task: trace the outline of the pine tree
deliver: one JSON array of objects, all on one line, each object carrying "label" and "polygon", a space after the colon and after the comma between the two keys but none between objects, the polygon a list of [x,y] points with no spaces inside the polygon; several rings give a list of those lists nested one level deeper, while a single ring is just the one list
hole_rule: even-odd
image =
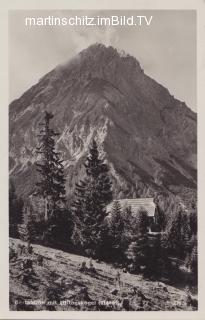
[{"label": "pine tree", "polygon": [[124,223],[122,215],[121,207],[118,201],[114,201],[111,211],[110,217],[109,220],[109,225],[110,243],[110,247],[114,259],[122,260],[123,250],[123,241],[124,227]]},{"label": "pine tree", "polygon": [[94,202],[98,201],[99,205],[103,207],[107,205],[112,200],[112,196],[111,183],[108,173],[109,172],[109,168],[107,164],[105,164],[103,159],[100,159],[97,144],[95,140],[93,140],[90,150],[90,152],[85,163],[86,173],[89,180],[90,181],[91,191],[95,193],[93,198]]},{"label": "pine tree", "polygon": [[124,228],[127,235],[128,233],[131,237],[133,230],[133,224],[134,220],[131,206],[127,206],[123,208],[122,209],[122,216],[124,224]]},{"label": "pine tree", "polygon": [[109,169],[102,159],[100,159],[96,141],[94,139],[85,163],[86,175],[85,179],[76,184],[75,195],[75,199],[72,206],[74,226],[74,229],[72,237],[74,244],[79,246],[82,250],[91,250],[95,254],[100,250],[103,240],[103,236],[106,232],[105,230],[106,226],[105,222],[105,218],[107,214],[106,210],[106,206],[112,199],[111,182],[108,173]]},{"label": "pine tree", "polygon": [[163,210],[161,208],[159,204],[157,203],[156,202],[155,218],[155,223],[157,231],[163,231],[165,229],[166,223],[166,217]]},{"label": "pine tree", "polygon": [[197,245],[195,245],[192,250],[192,252],[190,258],[189,265],[192,272],[195,276],[196,277],[197,277],[198,271],[198,260]]},{"label": "pine tree", "polygon": [[191,235],[189,222],[189,218],[186,212],[183,212],[182,208],[179,206],[176,212],[173,213],[171,218],[167,226],[167,229],[163,237],[163,243],[165,248],[167,249],[168,253],[176,257],[184,259],[185,257],[186,251],[188,248]]},{"label": "pine tree", "polygon": [[[48,236],[52,236],[53,229],[58,227],[58,223],[60,218],[62,221],[62,216],[66,215],[65,204],[65,193],[66,195],[65,186],[65,180],[63,166],[63,162],[60,158],[60,153],[56,151],[55,144],[55,139],[59,134],[53,130],[50,126],[50,120],[54,117],[52,113],[45,111],[44,120],[40,125],[39,142],[39,147],[37,147],[37,153],[39,158],[36,162],[36,166],[37,170],[40,175],[40,180],[36,184],[36,195],[44,197],[45,209],[44,220],[46,227],[45,231]],[[61,230],[58,230],[60,235]],[[64,221],[67,221],[66,217]]]},{"label": "pine tree", "polygon": [[134,270],[139,271],[146,267],[147,263],[148,251],[148,243],[147,236],[145,235],[140,235],[135,241],[131,242],[128,248],[126,253],[128,260],[132,261],[132,262],[134,266]]},{"label": "pine tree", "polygon": [[161,243],[161,234],[159,233],[154,235],[149,234],[148,237],[147,260],[146,271],[146,275],[149,276],[160,276],[163,271],[165,264],[162,248]]},{"label": "pine tree", "polygon": [[44,122],[40,124],[41,126],[39,137],[40,146],[37,148],[37,152],[40,156],[40,160],[36,162],[37,170],[40,173],[41,179],[40,181],[36,183],[37,189],[37,194],[43,196],[45,200],[45,220],[47,220],[49,216],[53,214],[57,208],[61,207],[65,202],[65,180],[64,176],[62,160],[60,160],[60,155],[55,149],[55,137],[60,135],[50,128],[50,121],[54,116],[50,113],[46,111],[44,118]]},{"label": "pine tree", "polygon": [[137,228],[137,232],[140,234],[146,234],[148,230],[148,215],[147,211],[143,208],[140,208],[138,211],[136,218]]},{"label": "pine tree", "polygon": [[28,200],[24,202],[23,219],[24,224],[23,225],[24,227],[22,231],[23,231],[20,235],[20,236],[23,241],[32,242],[36,242],[38,235],[39,230],[37,230],[36,217],[32,206],[29,200]]},{"label": "pine tree", "polygon": [[197,236],[193,234],[190,239],[188,245],[188,249],[186,253],[187,253],[186,262],[185,261],[186,266],[190,268],[193,273],[193,274],[197,275],[197,262],[198,258],[197,253]]},{"label": "pine tree", "polygon": [[132,242],[135,237],[136,233],[137,233],[136,228],[136,218],[133,217],[132,209],[131,206],[127,206],[129,207],[124,207],[122,210],[122,216],[124,227],[124,231],[122,235],[123,250],[124,252],[128,249],[128,245]]},{"label": "pine tree", "polygon": [[14,237],[18,237],[18,227],[17,225],[22,223],[23,219],[23,202],[22,198],[18,198],[16,192],[15,186],[13,181],[14,180],[10,179],[9,184],[9,232],[10,236]]},{"label": "pine tree", "polygon": [[196,235],[197,233],[197,209],[196,202],[192,201],[191,208],[191,210],[189,218],[190,222],[189,220],[191,232],[192,235]]},{"label": "pine tree", "polygon": [[142,208],[138,211],[138,213],[136,219],[136,224],[137,233],[134,241],[130,244],[126,253],[127,254],[127,258],[132,261],[136,270],[140,271],[142,266],[145,267],[147,266],[149,251],[148,236],[147,232],[148,226],[148,216],[146,211]]},{"label": "pine tree", "polygon": [[9,223],[11,224],[15,223],[16,219],[16,207],[15,202],[16,204],[17,199],[14,183],[12,179],[9,182]]}]

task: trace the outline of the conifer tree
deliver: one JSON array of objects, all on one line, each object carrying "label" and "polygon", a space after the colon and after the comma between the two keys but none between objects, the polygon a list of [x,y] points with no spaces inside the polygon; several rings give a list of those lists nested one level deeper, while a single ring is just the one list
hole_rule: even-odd
[{"label": "conifer tree", "polygon": [[97,144],[95,140],[93,140],[85,163],[86,175],[85,179],[76,184],[75,194],[75,198],[72,206],[74,226],[74,229],[72,237],[74,244],[82,249],[91,250],[95,256],[100,249],[103,241],[103,235],[105,232],[106,225],[104,220],[107,214],[106,211],[106,206],[112,199],[111,181],[108,174],[109,170],[108,166],[104,163],[103,159],[100,159]]},{"label": "conifer tree", "polygon": [[134,224],[135,219],[134,219],[131,206],[127,206],[123,208],[122,209],[122,216],[124,224],[124,229],[126,233],[126,235],[129,235],[129,237],[132,237],[135,232],[135,222]]},{"label": "conifer tree", "polygon": [[197,234],[197,207],[196,202],[192,201],[191,208],[191,210],[189,218],[190,222],[189,220],[191,233],[193,235],[195,235]]},{"label": "conifer tree", "polygon": [[114,201],[111,211],[109,220],[109,224],[110,244],[110,249],[112,250],[113,258],[122,259],[123,251],[123,241],[124,227],[124,223],[122,215],[121,207],[118,201]]},{"label": "conifer tree", "polygon": [[23,233],[20,234],[22,240],[28,242],[36,242],[38,235],[39,230],[37,230],[36,217],[32,206],[28,199],[24,204],[23,216],[23,220],[24,224]]},{"label": "conifer tree", "polygon": [[190,240],[189,241],[188,249],[186,253],[187,253],[187,256],[185,262],[186,266],[189,267],[192,272],[192,273],[196,281],[197,279],[197,275],[198,261],[197,244],[197,237],[196,235],[192,235]]},{"label": "conifer tree", "polygon": [[190,268],[195,277],[197,278],[198,270],[198,260],[197,245],[195,245],[192,250],[190,258],[189,263]]},{"label": "conifer tree", "polygon": [[161,208],[158,203],[156,203],[155,218],[155,224],[158,232],[159,231],[163,231],[165,229],[166,223],[166,218],[164,212]]},{"label": "conifer tree", "polygon": [[165,264],[162,247],[161,244],[161,235],[160,233],[156,233],[158,234],[148,236],[148,242],[147,255],[146,274],[148,276],[160,276],[163,271],[164,266]]},{"label": "conifer tree", "polygon": [[12,179],[10,179],[9,184],[9,232],[10,236],[17,237],[18,237],[18,229],[17,225],[22,223],[23,219],[23,200],[17,196],[15,187],[14,183]]},{"label": "conifer tree", "polygon": [[60,160],[60,155],[55,149],[55,137],[60,135],[50,128],[50,121],[54,116],[50,112],[45,111],[44,122],[39,124],[41,127],[39,137],[40,146],[37,149],[37,153],[40,157],[40,160],[36,162],[37,170],[40,173],[41,179],[40,181],[36,183],[37,189],[37,194],[44,197],[45,201],[45,220],[46,220],[55,213],[55,210],[61,208],[65,201],[65,180],[64,176],[62,160]]},{"label": "conifer tree", "polygon": [[163,237],[163,246],[167,249],[168,253],[176,257],[182,258],[183,259],[185,258],[185,254],[189,244],[189,240],[191,235],[190,231],[189,218],[187,214],[188,213],[183,212],[182,208],[178,206],[178,210],[174,213],[173,212],[172,218],[169,222],[167,229]]},{"label": "conifer tree", "polygon": [[148,215],[147,211],[143,208],[140,208],[138,211],[136,218],[137,226],[138,233],[143,235],[147,233],[148,227]]},{"label": "conifer tree", "polygon": [[124,228],[121,238],[121,245],[123,249],[123,254],[126,261],[126,252],[131,242],[135,240],[137,232],[137,228],[136,217],[133,216],[133,214],[131,206],[126,207],[122,208],[122,216]]},{"label": "conifer tree", "polygon": [[147,233],[148,223],[148,216],[146,211],[142,208],[138,210],[138,213],[136,218],[137,228],[137,233],[134,241],[130,243],[130,244],[126,253],[127,254],[127,258],[133,262],[136,270],[140,270],[141,265],[142,266],[147,266],[149,251],[148,237]]},{"label": "conifer tree", "polygon": [[66,191],[65,190],[65,181],[63,164],[63,160],[60,159],[60,154],[56,151],[55,144],[55,139],[59,134],[53,130],[50,126],[50,120],[54,117],[52,113],[45,111],[44,120],[40,125],[39,142],[39,147],[37,147],[37,153],[39,158],[36,162],[36,166],[37,170],[40,175],[40,179],[36,184],[36,195],[44,198],[45,207],[44,219],[45,231],[44,238],[54,238],[54,234],[61,236],[61,226],[68,223],[67,210],[66,212],[65,203],[66,199],[65,198]]}]

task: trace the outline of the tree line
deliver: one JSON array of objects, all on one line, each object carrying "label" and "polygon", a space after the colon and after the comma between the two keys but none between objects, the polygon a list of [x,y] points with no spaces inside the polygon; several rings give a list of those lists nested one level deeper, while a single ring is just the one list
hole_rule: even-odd
[{"label": "tree line", "polygon": [[[53,114],[45,112],[43,122],[39,124],[39,132],[38,136],[39,144],[36,149],[37,159],[35,165],[39,178],[35,185],[34,191],[29,200],[19,199],[16,195],[14,183],[10,181],[9,198],[9,214],[10,236],[22,238],[27,241],[35,242],[54,247],[69,250],[87,256],[119,264],[126,268],[131,272],[142,272],[149,276],[159,276],[165,273],[169,275],[182,259],[195,276],[197,276],[197,211],[196,204],[192,203],[191,210],[187,211],[174,196],[169,196],[163,204],[156,198],[156,213],[155,217],[156,223],[155,227],[158,232],[149,235],[148,228],[148,215],[145,209],[140,208],[137,215],[133,215],[131,207],[122,208],[117,200],[113,201],[113,193],[108,164],[100,157],[99,148],[95,139],[92,140],[84,165],[85,171],[85,177],[75,184],[74,200],[69,206],[66,197],[66,181],[64,171],[64,163],[59,152],[56,148],[56,138],[60,134],[50,127]],[[114,201],[111,212],[107,213],[107,205]],[[23,233],[19,232],[18,224],[24,225]],[[37,212],[40,206],[41,215]]]}]

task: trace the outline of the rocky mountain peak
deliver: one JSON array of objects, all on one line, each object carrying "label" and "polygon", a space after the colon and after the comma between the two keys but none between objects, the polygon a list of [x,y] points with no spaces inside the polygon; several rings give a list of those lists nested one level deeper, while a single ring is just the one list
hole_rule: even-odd
[{"label": "rocky mountain peak", "polygon": [[[37,136],[38,124],[42,117],[45,108],[54,114],[53,125],[60,134],[57,145],[66,164],[67,190],[72,193],[76,180],[83,175],[83,162],[88,151],[90,142],[94,136],[100,144],[101,151],[110,166],[115,190],[118,197],[135,197],[140,184],[144,184],[154,190],[165,189],[169,192],[181,193],[186,189],[196,189],[196,115],[183,103],[173,97],[168,90],[146,75],[141,68],[139,62],[133,57],[112,47],[99,44],[94,44],[82,51],[65,64],[61,64],[40,79],[38,83],[32,87],[10,105],[10,168],[11,176],[17,181],[19,194],[24,195],[31,190],[31,182],[35,180],[33,165],[35,161],[35,149],[37,142]],[[162,176],[160,185],[155,175]]]}]

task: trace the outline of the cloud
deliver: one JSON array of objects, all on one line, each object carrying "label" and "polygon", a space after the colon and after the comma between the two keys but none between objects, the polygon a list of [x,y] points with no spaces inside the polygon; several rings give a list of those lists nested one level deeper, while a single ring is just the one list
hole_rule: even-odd
[{"label": "cloud", "polygon": [[[33,27],[29,28],[24,25],[24,17],[44,17],[51,15],[58,17],[69,17],[77,15],[97,16],[106,17],[113,15],[122,15],[122,11],[60,11],[21,11],[12,11],[10,15],[9,30],[10,82],[10,100],[17,98],[38,81],[38,79],[58,65],[68,61],[83,49],[96,42],[105,44],[107,46],[111,45],[136,57],[146,73],[168,88],[171,93],[194,109],[196,104],[196,21],[192,11],[155,11],[148,13],[154,15],[152,27],[148,28],[136,28],[112,26],[57,26]],[[123,11],[124,15],[137,14],[140,12],[132,11]],[[140,10],[141,15],[146,13]]]}]

